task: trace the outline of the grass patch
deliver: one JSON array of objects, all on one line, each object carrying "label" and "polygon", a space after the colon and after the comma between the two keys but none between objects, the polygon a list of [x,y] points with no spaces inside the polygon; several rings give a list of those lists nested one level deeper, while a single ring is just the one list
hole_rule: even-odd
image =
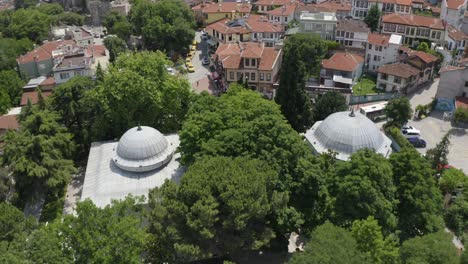
[{"label": "grass patch", "polygon": [[376,86],[376,79],[370,76],[363,76],[358,83],[353,86],[353,95],[363,95],[379,93],[379,91]]}]

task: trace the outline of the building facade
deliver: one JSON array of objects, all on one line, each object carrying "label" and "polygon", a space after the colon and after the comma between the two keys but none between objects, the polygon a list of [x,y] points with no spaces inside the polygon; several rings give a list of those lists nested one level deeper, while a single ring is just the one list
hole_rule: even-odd
[{"label": "building facade", "polygon": [[348,18],[342,18],[344,19],[339,19],[337,23],[336,34],[335,38],[337,42],[346,47],[365,49],[368,39],[368,35],[370,31],[366,24],[361,20],[352,19]]},{"label": "building facade", "polygon": [[391,34],[393,35],[388,35],[376,34],[372,33],[368,35],[368,42],[366,48],[366,67],[369,72],[376,72],[380,66],[390,63],[398,62],[399,57],[399,49],[401,45],[402,37],[399,35]]},{"label": "building facade", "polygon": [[232,20],[236,18],[242,18],[247,15],[251,13],[252,5],[247,3],[227,2],[220,2],[218,3],[207,3],[197,5],[192,8],[196,20],[204,25],[207,25],[225,18]]},{"label": "building facade", "polygon": [[377,88],[382,90],[386,92],[396,92],[405,94],[414,87],[417,86],[417,81],[420,71],[408,64],[398,63],[393,64],[387,64],[382,66],[378,68],[377,83]]},{"label": "building facade", "polygon": [[329,87],[351,88],[355,84],[361,76],[363,71],[364,59],[362,56],[356,54],[344,52],[337,52],[329,59],[322,60],[321,64],[320,79],[320,84]]},{"label": "building facade", "polygon": [[436,98],[445,98],[452,99],[456,97],[468,97],[468,67],[460,67],[446,66],[440,70],[440,78],[438,88],[436,94]]},{"label": "building facade", "polygon": [[447,41],[446,47],[452,54],[454,60],[458,60],[463,58],[464,51],[468,41],[468,35],[449,24],[447,26],[446,42]]},{"label": "building facade", "polygon": [[465,12],[467,8],[467,0],[442,0],[441,3],[441,11],[440,18],[442,19],[453,26],[459,30],[463,21]]},{"label": "building facade", "polygon": [[358,19],[364,19],[372,6],[377,4],[378,9],[383,14],[397,13],[398,14],[412,14],[412,0],[352,0],[352,14],[353,18]]},{"label": "building facade", "polygon": [[335,35],[337,24],[337,19],[335,13],[325,12],[321,12],[319,13],[305,13],[301,14],[300,19],[300,24],[299,29],[301,33],[310,33],[315,34],[326,40],[335,40]]}]

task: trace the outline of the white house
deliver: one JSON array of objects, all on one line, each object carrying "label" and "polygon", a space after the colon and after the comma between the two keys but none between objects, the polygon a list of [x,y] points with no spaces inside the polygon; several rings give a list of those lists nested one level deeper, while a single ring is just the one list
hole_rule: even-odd
[{"label": "white house", "polygon": [[329,59],[322,60],[321,66],[320,77],[320,84],[329,87],[351,88],[358,80],[362,74],[363,68],[364,58],[361,56],[356,54],[345,52],[337,52]]},{"label": "white house", "polygon": [[376,72],[380,66],[386,64],[395,62],[398,60],[399,50],[402,40],[402,36],[394,34],[390,35],[385,35],[372,33],[368,35],[368,41],[366,49],[366,62],[367,70],[371,72]]},{"label": "white house", "polygon": [[366,49],[366,44],[368,40],[368,35],[370,31],[366,24],[361,20],[346,18],[342,19],[339,19],[337,25],[336,34],[335,38],[338,43],[347,47]]},{"label": "white house", "polygon": [[436,94],[436,98],[447,98],[452,99],[456,97],[468,97],[468,67],[460,67],[446,66],[440,70],[440,78],[438,88]]},{"label": "white house", "polygon": [[377,5],[378,9],[384,14],[394,13],[403,14],[412,14],[412,0],[352,0],[352,14],[353,18],[360,19],[364,19],[372,6],[373,5]]},{"label": "white house", "polygon": [[266,13],[268,17],[269,21],[280,25],[284,27],[282,28],[285,29],[288,23],[294,20],[294,16],[297,4],[295,3],[290,3],[292,4],[285,5],[277,8],[270,11],[267,11]]},{"label": "white house", "polygon": [[442,0],[441,5],[441,11],[440,18],[447,22],[448,23],[459,29],[462,23],[464,16],[464,14],[467,8],[467,0]]},{"label": "white house", "polygon": [[468,35],[467,35],[453,26],[451,25],[447,25],[447,30],[446,39],[447,43],[446,45],[447,49],[455,55],[454,61],[463,58],[464,49],[467,44],[468,40]]},{"label": "white house", "polygon": [[300,33],[313,33],[319,35],[322,39],[331,40],[335,40],[335,34],[337,23],[336,13],[326,12],[322,12],[318,13],[305,13],[301,14],[300,19]]}]

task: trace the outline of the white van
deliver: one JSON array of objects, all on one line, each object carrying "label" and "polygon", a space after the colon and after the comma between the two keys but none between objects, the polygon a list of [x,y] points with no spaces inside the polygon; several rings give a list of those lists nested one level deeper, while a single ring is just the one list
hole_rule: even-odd
[{"label": "white van", "polygon": [[419,138],[420,136],[420,131],[416,129],[402,129],[401,132],[404,137],[409,138]]}]

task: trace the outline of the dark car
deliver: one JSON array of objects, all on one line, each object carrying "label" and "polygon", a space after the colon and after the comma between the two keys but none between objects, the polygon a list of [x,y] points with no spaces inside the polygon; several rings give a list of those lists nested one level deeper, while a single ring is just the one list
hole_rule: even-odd
[{"label": "dark car", "polygon": [[419,148],[425,148],[426,146],[426,141],[422,139],[418,138],[407,138],[408,140],[414,147]]}]

